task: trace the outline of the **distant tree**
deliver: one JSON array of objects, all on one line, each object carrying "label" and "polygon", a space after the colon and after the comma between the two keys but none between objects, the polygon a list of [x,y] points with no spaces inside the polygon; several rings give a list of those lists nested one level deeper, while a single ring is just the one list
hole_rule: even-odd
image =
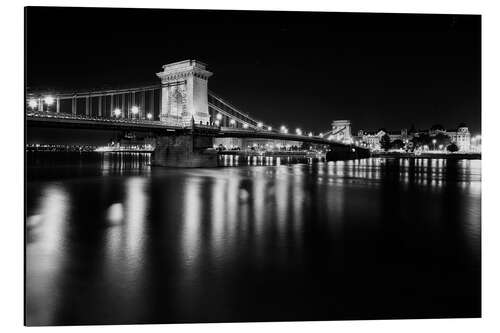
[{"label": "distant tree", "polygon": [[425,146],[425,145],[430,146],[432,141],[431,137],[427,134],[422,134],[418,136],[415,136],[411,141],[413,144],[414,149],[416,149]]},{"label": "distant tree", "polygon": [[390,149],[391,147],[391,141],[390,136],[386,133],[381,137],[380,142],[381,148],[386,151]]},{"label": "distant tree", "polygon": [[456,152],[460,149],[459,148],[455,143],[451,143],[451,144],[447,146],[447,150],[450,152]]},{"label": "distant tree", "polygon": [[391,148],[394,149],[402,149],[404,146],[404,142],[402,140],[398,139],[396,140],[394,140],[391,144]]},{"label": "distant tree", "polygon": [[422,134],[418,136],[414,136],[412,140],[411,138],[411,142],[413,143],[413,147],[416,149],[421,147],[424,146],[430,142],[430,138],[429,135],[425,134]]},{"label": "distant tree", "polygon": [[303,142],[300,147],[300,150],[309,150],[312,146],[312,144],[304,142]]},{"label": "distant tree", "polygon": [[451,138],[447,135],[443,133],[439,133],[432,138],[436,140],[436,146],[442,145],[444,146],[448,146],[451,142]]}]

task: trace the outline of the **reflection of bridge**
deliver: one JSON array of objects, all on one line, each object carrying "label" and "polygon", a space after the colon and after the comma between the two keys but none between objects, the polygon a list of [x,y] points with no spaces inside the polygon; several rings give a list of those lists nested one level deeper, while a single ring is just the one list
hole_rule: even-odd
[{"label": "reflection of bridge", "polygon": [[334,128],[328,135],[323,134],[303,133],[299,129],[291,134],[285,126],[277,129],[252,118],[207,89],[207,80],[213,74],[205,69],[205,65],[197,61],[188,60],[163,66],[164,70],[156,75],[162,80],[162,84],[137,88],[50,95],[42,95],[28,94],[26,118],[28,127],[38,126],[62,128],[105,129],[149,133],[156,138],[155,151],[155,163],[162,165],[189,166],[211,166],[217,161],[210,149],[219,138],[236,138],[242,140],[255,139],[288,141],[327,145],[334,150],[352,151],[352,146],[333,139],[338,137],[339,130]]}]

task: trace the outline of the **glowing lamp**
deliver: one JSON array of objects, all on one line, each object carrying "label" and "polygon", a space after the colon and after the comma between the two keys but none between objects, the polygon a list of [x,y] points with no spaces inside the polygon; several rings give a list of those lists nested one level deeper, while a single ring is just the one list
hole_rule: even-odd
[{"label": "glowing lamp", "polygon": [[54,98],[51,96],[47,96],[44,98],[44,102],[48,105],[52,105],[54,102]]},{"label": "glowing lamp", "polygon": [[36,99],[30,99],[28,103],[29,107],[34,109],[35,108],[38,106],[38,103]]}]

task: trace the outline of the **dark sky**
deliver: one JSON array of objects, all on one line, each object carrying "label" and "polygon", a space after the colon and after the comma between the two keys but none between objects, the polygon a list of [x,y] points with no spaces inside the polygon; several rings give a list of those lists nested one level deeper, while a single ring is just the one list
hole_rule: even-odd
[{"label": "dark sky", "polygon": [[44,8],[27,8],[26,22],[27,84],[30,89],[74,90],[134,86],[159,82],[155,75],[163,64],[186,59],[196,59],[205,62],[214,74],[209,80],[209,88],[249,114],[275,126],[285,124],[292,128],[298,126],[316,131],[327,129],[333,119],[351,119],[354,129],[377,129],[382,127],[394,130],[414,124],[418,128],[427,128],[436,123],[452,128],[465,121],[473,132],[480,132],[481,88],[481,17],[476,15],[353,14],[346,13],[160,10],[126,9]]}]

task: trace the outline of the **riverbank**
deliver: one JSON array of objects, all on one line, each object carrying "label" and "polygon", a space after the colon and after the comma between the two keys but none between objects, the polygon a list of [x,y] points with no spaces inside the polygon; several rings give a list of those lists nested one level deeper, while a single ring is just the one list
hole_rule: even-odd
[{"label": "riverbank", "polygon": [[274,157],[312,157],[310,158],[317,157],[325,157],[325,153],[306,151],[263,151],[241,150],[223,150],[218,152],[219,155],[235,155],[249,157],[257,156]]},{"label": "riverbank", "polygon": [[405,158],[425,158],[444,159],[442,158],[449,159],[481,159],[481,153],[422,153],[417,155],[413,153],[386,152],[372,152],[371,155],[373,157],[382,157]]}]

